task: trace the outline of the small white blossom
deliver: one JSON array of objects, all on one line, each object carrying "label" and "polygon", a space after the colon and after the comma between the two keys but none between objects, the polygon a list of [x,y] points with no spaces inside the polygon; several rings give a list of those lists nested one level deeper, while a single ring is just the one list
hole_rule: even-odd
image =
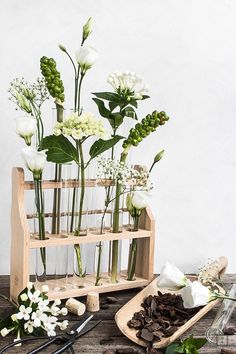
[{"label": "small white blossom", "polygon": [[25,293],[24,293],[20,295],[20,297],[22,301],[26,301],[28,298],[27,294]]},{"label": "small white blossom", "polygon": [[13,329],[14,328],[10,329],[7,329],[6,327],[4,328],[0,331],[1,336],[4,337],[10,333]]},{"label": "small white blossom", "polygon": [[60,314],[64,316],[65,316],[69,313],[68,312],[67,308],[63,307],[62,309],[61,307]]},{"label": "small white blossom", "polygon": [[17,322],[17,318],[16,314],[12,314],[11,317],[11,318],[13,322]]},{"label": "small white blossom", "polygon": [[54,304],[58,306],[59,305],[61,304],[61,300],[59,299],[55,299],[54,302]]},{"label": "small white blossom", "polygon": [[50,309],[48,305],[49,305],[49,300],[45,299],[47,300],[43,300],[39,302],[38,303],[38,310],[42,312],[49,312]]},{"label": "small white blossom", "polygon": [[68,320],[63,320],[65,321],[59,322],[57,323],[60,329],[61,330],[65,330],[68,326]]},{"label": "small white blossom", "polygon": [[32,282],[28,282],[27,285],[28,290],[31,290],[33,287],[33,283]]},{"label": "small white blossom", "polygon": [[49,291],[49,289],[48,285],[43,285],[42,288],[42,292],[44,293],[48,293]]},{"label": "small white blossom", "polygon": [[31,307],[27,307],[26,309],[25,305],[21,305],[19,308],[19,312],[16,315],[17,319],[21,320],[22,319],[26,320],[27,322],[30,318],[30,313],[32,312],[32,308]]},{"label": "small white blossom", "polygon": [[35,326],[34,322],[30,321],[26,322],[24,325],[24,329],[29,333],[33,333],[35,327],[38,327],[36,326]]},{"label": "small white blossom", "polygon": [[33,322],[35,327],[39,327],[41,326],[41,322],[42,322],[46,321],[48,316],[46,314],[39,310],[36,310],[36,311],[32,313],[31,318],[31,319]]},{"label": "small white blossom", "polygon": [[37,303],[41,301],[41,294],[39,290],[35,290],[33,293],[29,291],[28,292],[28,296],[29,300],[33,303]]}]

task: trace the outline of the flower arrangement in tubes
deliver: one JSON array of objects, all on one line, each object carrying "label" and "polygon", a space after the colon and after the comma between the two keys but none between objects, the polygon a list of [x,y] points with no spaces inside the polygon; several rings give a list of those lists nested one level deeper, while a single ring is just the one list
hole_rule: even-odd
[{"label": "flower arrangement in tubes", "polygon": [[[126,199],[127,208],[134,225],[133,231],[138,230],[138,222],[142,211],[147,207],[150,197],[150,192],[153,186],[150,180],[150,175],[154,166],[163,156],[163,150],[156,155],[150,168],[132,168],[127,163],[127,158],[131,149],[136,148],[150,135],[167,122],[169,118],[164,111],[154,111],[148,114],[140,120],[137,111],[140,102],[149,98],[147,94],[148,87],[139,76],[132,72],[118,72],[110,74],[107,80],[112,89],[111,91],[97,92],[92,92],[92,98],[97,108],[96,114],[86,110],[86,103],[81,102],[81,94],[86,76],[96,62],[98,55],[96,49],[86,43],[91,34],[91,18],[83,25],[81,44],[74,57],[69,53],[63,44],[58,47],[68,60],[73,70],[73,110],[69,114],[65,114],[65,90],[61,74],[55,60],[44,55],[40,60],[40,67],[42,78],[37,79],[34,84],[29,84],[23,79],[16,79],[12,81],[10,88],[10,98],[25,115],[16,119],[16,132],[24,141],[26,145],[22,150],[22,154],[26,167],[32,172],[35,183],[35,203],[37,212],[38,228],[38,236],[41,240],[45,239],[45,225],[44,218],[45,210],[42,181],[46,161],[54,165],[54,180],[58,182],[62,180],[64,164],[73,163],[76,167],[76,174],[74,178],[79,180],[78,188],[74,186],[69,213],[70,221],[69,232],[80,238],[85,235],[82,228],[86,189],[86,174],[91,162],[96,160],[98,166],[97,179],[102,185],[104,181],[105,199],[100,202],[104,205],[99,233],[103,234],[104,218],[108,208],[112,208],[112,219],[111,232],[118,233],[121,226],[119,216],[120,210],[124,207],[121,200]],[[56,112],[56,120],[51,134],[45,137],[45,133],[42,106],[49,98],[54,100]],[[61,230],[60,222],[61,212],[61,189],[55,187],[53,198],[51,234],[59,234]],[[113,240],[111,247],[110,274],[110,281],[114,283],[118,282],[118,240]],[[130,247],[127,280],[134,280],[137,249],[136,239],[134,238]],[[77,275],[82,278],[85,274],[82,264],[81,249],[79,243],[74,246],[78,271]],[[127,119],[131,119],[135,123],[126,136],[120,135],[120,129]],[[101,273],[101,266],[102,243],[100,243],[96,277],[96,285],[100,285]],[[41,258],[46,273],[46,257],[45,248],[40,248]],[[76,200],[79,200],[79,206],[76,210]]]}]

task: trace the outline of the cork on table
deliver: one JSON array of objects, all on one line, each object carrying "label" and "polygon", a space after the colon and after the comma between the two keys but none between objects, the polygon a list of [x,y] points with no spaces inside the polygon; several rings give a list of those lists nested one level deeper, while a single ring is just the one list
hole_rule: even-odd
[{"label": "cork on table", "polygon": [[[99,312],[93,313],[94,315],[93,321],[102,320],[100,324],[87,334],[77,340],[73,346],[75,353],[87,353],[102,354],[108,349],[112,351],[119,350],[129,353],[128,348],[132,354],[133,353],[141,354],[146,352],[144,348],[140,347],[132,342],[121,333],[116,325],[114,318],[116,312],[135,295],[137,294],[140,289],[133,289],[101,295],[100,300],[102,302],[108,297],[114,297],[118,300],[112,304],[112,302],[101,307]],[[210,326],[216,314],[218,307],[215,307],[209,312],[187,332],[185,334],[183,338],[192,334],[196,337],[203,337],[207,328]],[[7,351],[7,353],[26,353],[42,343],[42,341],[35,339],[37,340],[28,343],[16,348]],[[0,317],[1,319],[12,313],[13,309],[9,303],[0,298]],[[0,294],[7,296],[9,296],[9,276],[0,276]],[[220,353],[221,348],[207,343],[200,351],[201,354],[216,354]],[[236,283],[236,275],[225,275],[223,278],[223,282],[227,288],[230,288],[231,284]],[[10,335],[5,338],[0,337],[0,348],[13,341],[15,337]],[[74,325],[78,319],[77,315],[70,314],[65,318],[62,319],[68,319],[70,326]],[[43,353],[52,353],[52,348],[45,349]],[[232,321],[236,323],[236,310],[233,314]],[[86,303],[86,298],[80,298],[79,300]],[[227,347],[227,349],[235,349],[235,347]]]}]

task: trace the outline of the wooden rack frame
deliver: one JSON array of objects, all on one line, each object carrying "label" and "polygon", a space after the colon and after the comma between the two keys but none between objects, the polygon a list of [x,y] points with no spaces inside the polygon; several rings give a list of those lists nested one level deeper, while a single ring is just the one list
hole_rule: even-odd
[{"label": "wooden rack frame", "polygon": [[[11,223],[12,234],[11,245],[10,295],[10,298],[16,302],[18,294],[25,288],[29,280],[29,266],[30,250],[35,248],[56,246],[87,243],[95,243],[101,241],[131,239],[136,238],[138,243],[137,252],[136,276],[135,280],[131,281],[126,280],[126,275],[121,276],[117,284],[106,282],[101,285],[95,286],[95,276],[89,275],[85,277],[85,287],[73,289],[67,286],[65,291],[49,291],[48,295],[49,299],[85,296],[89,291],[105,292],[121,290],[145,286],[153,279],[154,263],[154,252],[155,224],[153,215],[148,207],[140,216],[140,230],[135,232],[125,230],[120,233],[114,233],[110,232],[102,235],[97,235],[90,233],[85,236],[75,236],[70,234],[62,233],[57,235],[47,234],[47,240],[40,240],[32,236],[29,228],[25,206],[25,190],[34,190],[34,182],[24,180],[24,171],[22,168],[14,167],[12,177],[12,200]],[[65,182],[43,181],[43,189],[67,188],[71,188],[78,186],[78,182],[71,180]],[[93,180],[86,180],[86,186],[95,187],[97,181]],[[49,286],[55,280],[50,280],[46,282]]]}]

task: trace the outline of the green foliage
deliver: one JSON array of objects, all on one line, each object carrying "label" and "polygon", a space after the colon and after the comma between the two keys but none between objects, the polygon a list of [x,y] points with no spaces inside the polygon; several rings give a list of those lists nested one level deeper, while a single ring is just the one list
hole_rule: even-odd
[{"label": "green foliage", "polygon": [[179,353],[190,354],[199,354],[198,348],[199,349],[204,346],[207,341],[205,338],[193,338],[192,334],[191,336],[182,341],[178,343],[174,343],[168,346],[165,354],[175,354]]},{"label": "green foliage", "polygon": [[100,139],[95,142],[91,147],[89,152],[90,156],[90,160],[94,159],[96,157],[106,151],[113,147],[119,141],[124,138],[122,136],[116,135],[116,136],[108,140],[104,140]]},{"label": "green foliage", "polygon": [[[137,108],[137,100],[128,98],[117,93],[109,92],[100,92],[98,93],[92,93],[97,97],[93,99],[97,106],[100,114],[102,117],[107,118],[113,130],[115,130],[122,124],[125,117],[129,117],[137,120],[137,115],[133,107]],[[106,107],[105,101],[109,102],[108,103],[108,107]],[[144,99],[148,97],[143,95]],[[119,109],[114,112],[117,107]]]},{"label": "green foliage", "polygon": [[65,98],[64,91],[64,86],[62,81],[60,78],[60,73],[57,69],[55,60],[52,58],[48,58],[44,55],[40,60],[40,66],[41,72],[45,79],[47,88],[51,96],[61,102],[64,102]]},{"label": "green foliage", "polygon": [[42,148],[47,150],[46,155],[47,153],[47,161],[50,161],[56,163],[67,163],[73,161],[77,162],[78,164],[79,159],[77,150],[73,145],[67,138],[62,135],[57,136],[53,135],[51,135],[44,138],[42,144]]}]

